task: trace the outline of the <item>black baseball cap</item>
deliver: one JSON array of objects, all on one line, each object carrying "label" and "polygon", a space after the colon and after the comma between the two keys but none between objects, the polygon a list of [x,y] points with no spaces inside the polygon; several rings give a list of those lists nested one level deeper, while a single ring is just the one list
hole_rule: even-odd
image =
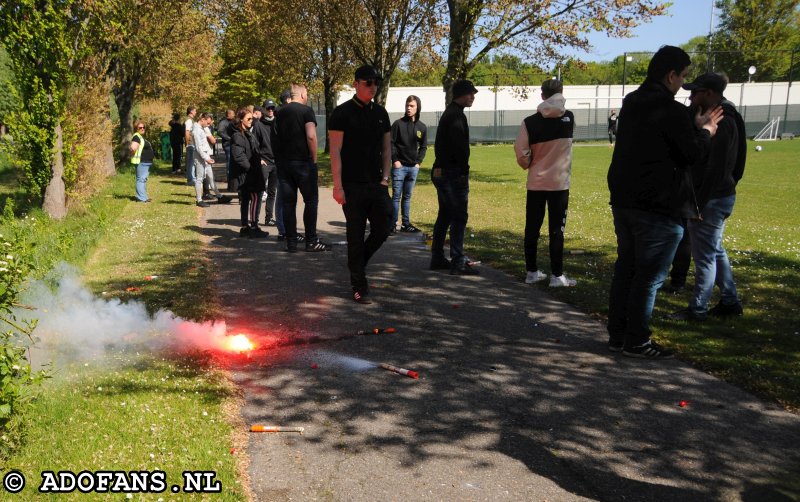
[{"label": "black baseball cap", "polygon": [[452,92],[453,90],[453,99],[455,99],[468,94],[473,94],[478,92],[477,88],[473,84],[470,80],[457,80],[453,85]]},{"label": "black baseball cap", "polygon": [[372,79],[377,80],[383,80],[380,74],[376,68],[370,65],[364,65],[355,70],[355,80],[368,80]]},{"label": "black baseball cap", "polygon": [[276,104],[273,100],[269,99],[268,99],[264,101],[263,106],[266,109],[270,109],[270,108],[274,109],[276,108]]},{"label": "black baseball cap", "polygon": [[281,104],[286,104],[291,98],[291,90],[289,89],[285,89],[281,94],[279,98],[281,102]]},{"label": "black baseball cap", "polygon": [[706,89],[711,90],[721,95],[722,95],[727,86],[728,80],[723,74],[708,72],[710,73],[705,73],[699,76],[692,82],[683,84],[682,88],[686,90],[692,91],[700,89]]}]

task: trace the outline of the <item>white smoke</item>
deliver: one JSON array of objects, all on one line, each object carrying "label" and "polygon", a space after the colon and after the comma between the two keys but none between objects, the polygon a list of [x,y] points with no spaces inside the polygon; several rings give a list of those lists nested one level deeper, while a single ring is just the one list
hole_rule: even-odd
[{"label": "white smoke", "polygon": [[38,366],[50,361],[57,363],[101,358],[109,352],[130,349],[148,349],[155,350],[170,347],[178,347],[188,350],[224,349],[226,341],[226,325],[224,321],[199,323],[187,321],[167,310],[160,310],[152,316],[147,313],[144,303],[134,300],[123,302],[117,298],[104,299],[94,296],[81,282],[75,269],[68,265],[60,265],[44,280],[31,283],[20,301],[29,308],[15,311],[18,319],[39,319],[33,334],[37,341],[32,348],[32,357]]}]

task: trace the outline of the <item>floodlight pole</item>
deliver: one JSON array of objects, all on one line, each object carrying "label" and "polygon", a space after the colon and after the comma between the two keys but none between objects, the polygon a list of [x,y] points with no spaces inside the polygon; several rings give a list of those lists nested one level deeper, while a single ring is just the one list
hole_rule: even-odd
[{"label": "floodlight pole", "polygon": [[627,56],[627,52],[625,52],[623,56],[623,68],[622,89],[622,97],[624,98],[625,94],[626,76]]},{"label": "floodlight pole", "polygon": [[793,79],[793,71],[795,56],[795,54],[799,48],[795,47],[791,52],[789,72],[788,81],[787,93],[785,105],[783,127],[783,133],[787,132],[786,131],[788,119],[788,109],[792,83]]}]

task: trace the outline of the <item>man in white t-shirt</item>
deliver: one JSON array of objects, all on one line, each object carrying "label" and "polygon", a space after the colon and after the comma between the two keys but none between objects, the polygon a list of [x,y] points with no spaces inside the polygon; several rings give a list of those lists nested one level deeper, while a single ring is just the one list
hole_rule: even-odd
[{"label": "man in white t-shirt", "polygon": [[213,153],[213,149],[208,140],[208,136],[205,128],[209,127],[213,120],[211,113],[202,113],[199,120],[193,124],[192,134],[194,145],[194,169],[195,187],[197,206],[202,207],[209,207],[208,203],[203,201],[203,187],[204,181],[208,182],[209,189],[216,197],[219,203],[229,203],[232,198],[223,196],[217,189],[214,180],[212,166],[214,162]]},{"label": "man in white t-shirt", "polygon": [[186,157],[186,166],[187,184],[190,186],[194,186],[195,182],[194,167],[194,147],[192,135],[194,120],[193,120],[197,112],[195,107],[191,106],[187,108],[187,118],[184,123],[185,129]]}]

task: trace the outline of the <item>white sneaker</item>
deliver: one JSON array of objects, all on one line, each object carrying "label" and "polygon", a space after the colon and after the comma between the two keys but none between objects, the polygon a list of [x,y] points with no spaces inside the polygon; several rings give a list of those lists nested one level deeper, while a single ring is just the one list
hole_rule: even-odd
[{"label": "white sneaker", "polygon": [[578,281],[571,279],[567,278],[563,273],[561,276],[557,276],[551,275],[550,280],[549,287],[571,287],[576,285]]},{"label": "white sneaker", "polygon": [[533,272],[528,271],[525,281],[526,284],[532,284],[540,281],[546,279],[547,275],[538,270]]}]

